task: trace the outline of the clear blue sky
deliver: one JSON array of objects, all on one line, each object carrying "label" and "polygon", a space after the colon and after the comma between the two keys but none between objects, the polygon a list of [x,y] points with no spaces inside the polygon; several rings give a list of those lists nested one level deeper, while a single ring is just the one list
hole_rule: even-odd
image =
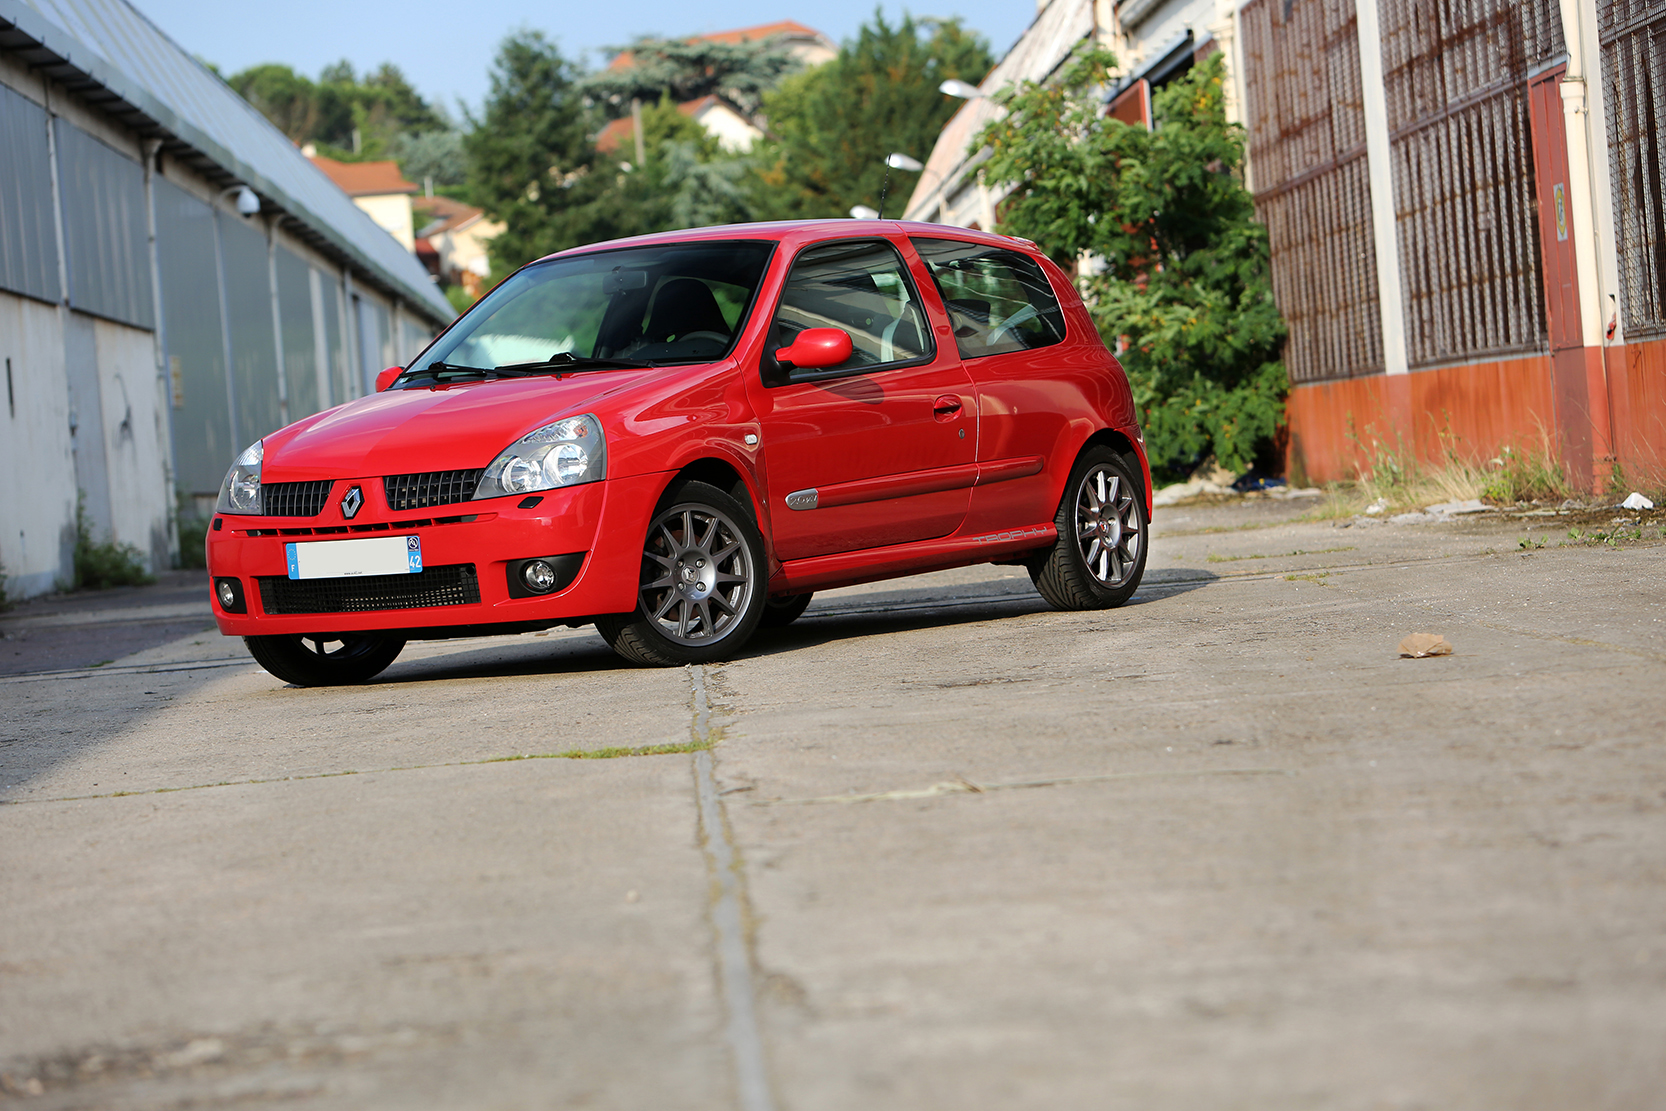
[{"label": "clear blue sky", "polygon": [[[398,64],[421,94],[455,114],[458,98],[478,107],[487,90],[487,74],[498,43],[515,27],[531,26],[555,38],[564,54],[597,66],[602,47],[625,42],[639,34],[696,34],[791,19],[821,31],[839,43],[851,38],[875,10],[872,3],[815,4],[802,0],[735,0],[696,10],[669,0],[627,0],[539,5],[491,0],[439,4],[417,0],[291,0],[239,11],[220,0],[134,0],[141,11],[185,49],[231,73],[260,62],[282,62],[313,78],[327,65],[345,57],[361,72],[388,60]],[[957,16],[989,40],[998,59],[1034,17],[1034,0],[931,0],[908,10],[917,16]],[[888,1],[882,6],[889,21],[900,19],[904,5]]]}]

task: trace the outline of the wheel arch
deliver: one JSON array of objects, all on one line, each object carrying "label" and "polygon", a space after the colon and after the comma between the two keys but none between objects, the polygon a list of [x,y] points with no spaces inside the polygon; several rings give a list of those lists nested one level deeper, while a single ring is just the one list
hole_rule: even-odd
[{"label": "wheel arch", "polygon": [[1148,519],[1152,510],[1152,482],[1148,464],[1142,451],[1135,441],[1123,432],[1113,428],[1103,428],[1091,435],[1082,445],[1075,458],[1079,459],[1082,453],[1098,446],[1108,447],[1122,456],[1136,480],[1140,485],[1146,508]]},{"label": "wheel arch", "polygon": [[686,462],[675,471],[666,484],[666,489],[685,481],[700,481],[720,489],[752,509],[755,522],[762,526],[764,519],[761,505],[752,483],[743,469],[730,460],[708,455]]}]

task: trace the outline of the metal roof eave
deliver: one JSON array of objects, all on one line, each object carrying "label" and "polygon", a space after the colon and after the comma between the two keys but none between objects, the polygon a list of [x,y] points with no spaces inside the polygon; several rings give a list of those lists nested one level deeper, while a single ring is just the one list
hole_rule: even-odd
[{"label": "metal roof eave", "polygon": [[[25,55],[27,63],[139,133],[170,138],[252,189],[306,229],[303,238],[325,246],[369,277],[371,283],[429,311],[433,324],[444,325],[456,314],[436,288],[413,285],[375,261],[332,223],[296,199],[261,172],[188,121],[132,79],[20,0],[0,0],[0,50]],[[21,35],[24,43],[11,42]]]}]

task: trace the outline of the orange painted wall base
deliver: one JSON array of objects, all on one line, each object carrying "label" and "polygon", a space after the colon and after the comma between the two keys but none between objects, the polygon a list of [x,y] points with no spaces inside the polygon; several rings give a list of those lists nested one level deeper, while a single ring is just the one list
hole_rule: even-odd
[{"label": "orange painted wall base", "polygon": [[1295,386],[1286,402],[1289,425],[1288,473],[1293,483],[1306,484],[1353,479],[1379,453],[1413,453],[1420,462],[1437,463],[1452,455],[1472,461],[1493,458],[1505,445],[1538,452],[1549,446],[1566,467],[1576,485],[1587,491],[1604,489],[1617,462],[1630,482],[1657,485],[1666,477],[1666,340],[1606,348],[1587,348],[1389,376],[1383,375]]}]

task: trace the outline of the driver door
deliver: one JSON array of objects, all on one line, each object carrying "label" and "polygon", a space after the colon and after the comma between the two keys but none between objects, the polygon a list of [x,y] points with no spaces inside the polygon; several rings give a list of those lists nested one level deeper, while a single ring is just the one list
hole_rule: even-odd
[{"label": "driver door", "polygon": [[[761,426],[767,492],[777,557],[786,561],[936,538],[954,532],[965,520],[976,475],[976,406],[972,385],[952,344],[936,344],[929,318],[900,253],[887,239],[836,240],[807,247],[794,260],[772,321],[758,379],[749,384]],[[852,357],[839,367],[806,372],[777,368],[772,354],[806,328],[841,327],[852,338]]]}]

